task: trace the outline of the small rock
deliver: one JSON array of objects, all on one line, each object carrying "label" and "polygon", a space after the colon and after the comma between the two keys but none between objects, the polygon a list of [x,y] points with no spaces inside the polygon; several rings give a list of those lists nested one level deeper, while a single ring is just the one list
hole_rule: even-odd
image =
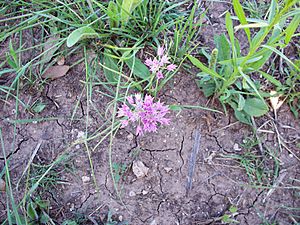
[{"label": "small rock", "polygon": [[146,167],[142,161],[134,161],[132,166],[132,170],[136,177],[138,178],[142,178],[146,176],[147,176],[149,169],[150,168]]},{"label": "small rock", "polygon": [[130,141],[132,141],[134,137],[135,136],[131,133],[127,135],[127,139]]},{"label": "small rock", "polygon": [[122,222],[123,220],[123,216],[121,214],[119,217],[119,221]]},{"label": "small rock", "polygon": [[165,167],[164,170],[168,173],[173,169],[170,167]]},{"label": "small rock", "polygon": [[129,194],[130,197],[132,197],[136,196],[136,193],[134,191],[130,191]]},{"label": "small rock", "polygon": [[145,190],[143,190],[142,193],[142,195],[145,195],[149,193],[149,191]]},{"label": "small rock", "polygon": [[235,143],[233,147],[234,150],[237,151],[241,151],[241,149],[237,143]]},{"label": "small rock", "polygon": [[71,203],[70,210],[70,211],[74,211],[75,207],[74,203]]},{"label": "small rock", "polygon": [[79,139],[84,138],[85,134],[85,132],[83,131],[78,131],[77,135],[77,139]]},{"label": "small rock", "polygon": [[86,176],[82,176],[82,181],[83,183],[87,183],[90,182],[90,177]]}]

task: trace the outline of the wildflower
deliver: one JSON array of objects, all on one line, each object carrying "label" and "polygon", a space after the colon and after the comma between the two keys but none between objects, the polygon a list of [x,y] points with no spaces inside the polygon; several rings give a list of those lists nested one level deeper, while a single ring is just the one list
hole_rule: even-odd
[{"label": "wildflower", "polygon": [[155,57],[152,62],[152,66],[151,64],[150,69],[151,72],[155,72],[159,69],[160,65],[160,63]]},{"label": "wildflower", "polygon": [[169,57],[167,55],[163,55],[160,61],[160,65],[163,66],[164,64],[171,63],[169,61]]},{"label": "wildflower", "polygon": [[160,71],[159,71],[156,73],[157,79],[162,79],[164,76],[162,72]]},{"label": "wildflower", "polygon": [[167,70],[170,71],[174,71],[177,67],[175,64],[171,64],[167,66]]},{"label": "wildflower", "polygon": [[123,120],[121,120],[121,127],[125,127],[128,126],[129,122],[135,122],[138,124],[136,128],[136,135],[142,135],[146,132],[156,132],[159,125],[168,125],[171,120],[165,117],[168,112],[169,114],[169,108],[159,101],[154,102],[154,98],[149,95],[145,95],[144,100],[140,94],[135,94],[134,97],[130,96],[126,99],[131,106],[131,108],[127,105],[125,103],[119,108],[118,113],[118,117],[123,117]]},{"label": "wildflower", "polygon": [[151,67],[153,63],[151,59],[146,59],[145,64],[146,66]]},{"label": "wildflower", "polygon": [[156,57],[152,59],[146,59],[145,64],[147,66],[148,66],[151,72],[156,75],[157,80],[164,78],[164,76],[163,71],[165,70],[169,71],[173,71],[178,67],[174,64],[170,64],[169,58],[167,54],[165,54],[165,50],[164,47],[158,47],[157,52],[157,59]]}]

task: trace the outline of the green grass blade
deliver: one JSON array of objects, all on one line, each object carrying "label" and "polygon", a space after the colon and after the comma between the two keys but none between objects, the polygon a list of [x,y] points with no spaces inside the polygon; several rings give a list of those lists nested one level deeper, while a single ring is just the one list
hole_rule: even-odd
[{"label": "green grass blade", "polygon": [[[241,23],[241,25],[246,25],[248,24],[247,21],[244,10],[243,10],[242,6],[239,1],[240,0],[233,0],[233,4],[234,10]],[[251,38],[250,29],[248,27],[244,27],[246,28],[244,29],[248,39],[249,43],[251,43]]]},{"label": "green grass blade", "polygon": [[293,66],[296,70],[300,71],[300,68],[296,65],[288,58],[281,52],[275,48],[271,46],[266,45],[262,45],[263,48],[266,48],[271,50],[275,53],[277,54]]},{"label": "green grass blade", "polygon": [[199,60],[194,57],[190,55],[187,55],[188,58],[192,63],[194,65],[200,69],[204,72],[212,76],[213,77],[218,78],[224,80],[226,80],[214,71],[211,69],[210,69],[199,61]]},{"label": "green grass blade", "polygon": [[241,75],[251,87],[255,92],[260,99],[264,102],[265,102],[263,98],[257,89],[255,85],[251,79],[243,72],[241,67],[238,67],[238,70]]},{"label": "green grass blade", "polygon": [[290,41],[293,35],[299,26],[300,22],[300,15],[296,15],[293,19],[289,25],[286,29],[285,32],[286,33],[285,40],[285,44],[287,45]]},{"label": "green grass blade", "polygon": [[232,51],[232,56],[234,64],[235,67],[236,65],[236,61],[237,55],[235,46],[235,42],[234,39],[235,41],[234,33],[233,24],[229,11],[228,13],[227,11],[225,20],[226,22],[226,28],[230,39]]}]

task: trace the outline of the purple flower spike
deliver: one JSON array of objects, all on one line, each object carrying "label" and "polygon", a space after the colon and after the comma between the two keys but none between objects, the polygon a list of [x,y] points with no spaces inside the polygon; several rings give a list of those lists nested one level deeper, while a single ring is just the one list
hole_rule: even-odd
[{"label": "purple flower spike", "polygon": [[169,61],[169,57],[166,55],[164,55],[161,57],[160,64],[162,66],[165,64],[171,63]]},{"label": "purple flower spike", "polygon": [[151,67],[153,65],[153,61],[150,59],[146,59],[145,64],[146,66]]},{"label": "purple flower spike", "polygon": [[154,98],[147,94],[143,99],[140,94],[135,94],[135,97],[128,97],[127,99],[129,103],[132,107],[130,108],[124,103],[119,109],[118,113],[118,117],[122,117],[125,119],[121,120],[122,127],[126,127],[129,122],[136,122],[139,124],[136,128],[136,135],[142,135],[146,132],[156,132],[159,125],[169,125],[171,119],[165,118],[166,114],[169,113],[169,108],[159,101],[154,103]]},{"label": "purple flower spike", "polygon": [[149,68],[152,73],[153,76],[156,75],[156,79],[159,80],[164,78],[164,72],[166,75],[165,71],[167,72],[174,71],[178,67],[174,64],[170,64],[170,59],[165,51],[164,47],[158,47],[157,52],[157,57],[156,57],[152,59],[148,59],[145,61],[145,65]]},{"label": "purple flower spike", "polygon": [[167,70],[170,71],[174,71],[177,67],[175,64],[171,64],[167,66]]}]

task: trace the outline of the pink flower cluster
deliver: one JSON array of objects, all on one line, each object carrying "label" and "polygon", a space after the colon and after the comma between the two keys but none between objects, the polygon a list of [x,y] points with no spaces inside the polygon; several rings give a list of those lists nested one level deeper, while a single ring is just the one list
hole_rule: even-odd
[{"label": "pink flower cluster", "polygon": [[157,132],[157,125],[169,125],[170,119],[165,118],[166,114],[169,113],[169,108],[159,101],[154,103],[154,98],[148,95],[145,96],[143,100],[141,94],[135,94],[133,98],[132,96],[127,97],[127,101],[132,107],[130,108],[127,104],[123,103],[123,105],[119,108],[117,117],[126,117],[121,121],[122,127],[126,127],[130,122],[137,122],[138,124],[136,131],[136,135],[142,135],[146,132]]},{"label": "pink flower cluster", "polygon": [[169,60],[169,58],[165,52],[164,48],[162,47],[158,47],[157,53],[158,59],[157,58],[151,59],[146,59],[145,64],[149,67],[151,72],[156,74],[157,79],[161,79],[164,78],[164,75],[162,71],[166,69],[168,71],[173,71],[178,67],[174,64],[171,64]]}]

